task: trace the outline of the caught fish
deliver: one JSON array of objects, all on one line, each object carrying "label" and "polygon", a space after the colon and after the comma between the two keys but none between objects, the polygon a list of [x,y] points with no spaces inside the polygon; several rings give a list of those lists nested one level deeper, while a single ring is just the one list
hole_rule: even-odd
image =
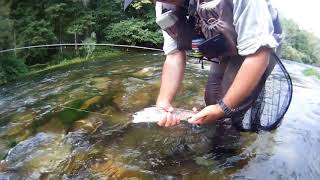
[{"label": "caught fish", "polygon": [[[165,112],[166,111],[161,108],[155,107],[149,107],[137,112],[133,115],[133,118],[132,122],[135,123],[154,123],[159,121],[159,119]],[[184,120],[186,121],[191,118],[194,114],[194,112],[190,110],[175,108],[173,112],[173,114],[177,115],[182,121]]]}]

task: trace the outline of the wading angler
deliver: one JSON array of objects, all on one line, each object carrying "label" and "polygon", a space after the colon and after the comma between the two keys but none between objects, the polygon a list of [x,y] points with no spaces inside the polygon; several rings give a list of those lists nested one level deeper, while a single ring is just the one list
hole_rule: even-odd
[{"label": "wading angler", "polygon": [[[163,32],[164,42],[163,50],[167,56],[162,71],[161,86],[156,105],[165,110],[159,118],[158,125],[167,127],[174,126],[180,123],[180,117],[175,112],[172,102],[183,80],[187,54],[200,59],[210,61],[211,65],[204,97],[206,106],[189,119],[189,123],[196,124],[209,124],[215,122],[226,122],[230,123],[239,130],[247,131],[270,130],[278,127],[290,104],[292,93],[292,85],[290,77],[277,55],[279,55],[282,38],[282,31],[279,21],[278,13],[267,0],[160,0],[155,2],[157,21]],[[133,0],[125,0],[125,9]]]}]

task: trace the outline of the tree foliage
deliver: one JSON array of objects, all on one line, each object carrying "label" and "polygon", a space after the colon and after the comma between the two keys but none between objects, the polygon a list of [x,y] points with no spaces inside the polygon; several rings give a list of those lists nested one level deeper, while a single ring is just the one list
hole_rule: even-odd
[{"label": "tree foliage", "polygon": [[320,45],[319,40],[315,35],[311,33],[301,29],[294,21],[286,19],[282,19],[282,23],[285,33],[285,39],[283,47],[283,58],[288,59],[310,64],[319,64],[320,62],[320,55],[319,57]]},{"label": "tree foliage", "polygon": [[6,83],[6,82],[14,79],[25,74],[28,70],[27,66],[24,64],[22,60],[10,55],[11,56],[0,56],[0,84]]},{"label": "tree foliage", "polygon": [[[4,0],[0,2],[0,49],[5,49],[24,46],[56,43],[89,42],[91,34],[96,34],[93,42],[102,43],[111,43],[157,47],[161,47],[162,41],[162,36],[159,28],[155,22],[155,17],[154,6],[150,0],[136,0],[125,12],[123,9],[123,0],[48,0],[44,1],[24,0]],[[282,19],[282,22],[286,35],[285,41],[283,47],[283,56],[284,58],[312,64],[320,64],[320,41],[314,35],[299,28],[297,24],[290,20]],[[55,57],[64,51],[53,49],[33,49],[29,50],[17,51],[17,56],[29,65],[40,64],[47,64]],[[87,50],[91,51],[92,47],[79,48],[78,51]],[[78,53],[87,56],[88,53]]]},{"label": "tree foliage", "polygon": [[0,38],[0,50],[3,49],[7,49],[11,47],[13,42],[13,37],[11,36],[12,28],[12,23],[13,23],[9,18],[8,16],[9,12],[8,4],[4,3],[4,1],[0,1]]},{"label": "tree foliage", "polygon": [[155,32],[151,31],[150,27],[143,21],[138,19],[131,19],[127,20],[124,20],[118,23],[115,23],[110,26],[111,30],[107,30],[108,32],[106,38],[108,40],[111,42],[114,42],[118,44],[144,45],[155,46],[156,46],[161,43],[162,40],[160,32]]},{"label": "tree foliage", "polygon": [[[7,0],[6,4],[3,0],[0,5],[6,5],[1,8],[5,9],[7,13],[0,16],[0,30],[3,30],[1,36],[0,44],[3,49],[25,46],[56,43],[80,43],[89,38],[92,33],[96,33],[96,42],[115,43],[125,43],[131,45],[136,44],[143,45],[158,46],[161,42],[161,35],[154,19],[154,8],[149,0],[137,1],[124,13],[122,0],[70,0],[66,1],[58,0],[49,0],[36,2],[32,0]],[[25,51],[19,51],[18,56],[26,61],[28,65],[47,63],[58,51],[48,50],[33,49]]]}]

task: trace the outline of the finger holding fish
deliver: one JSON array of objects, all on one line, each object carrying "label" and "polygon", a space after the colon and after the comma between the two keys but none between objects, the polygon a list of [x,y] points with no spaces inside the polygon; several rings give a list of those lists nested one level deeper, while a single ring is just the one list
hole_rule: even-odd
[{"label": "finger holding fish", "polygon": [[158,122],[159,127],[160,126],[164,126],[166,123],[167,115],[166,114],[162,114],[160,120]]},{"label": "finger holding fish", "polygon": [[191,117],[188,121],[189,123],[194,124],[203,124],[207,118],[206,119],[207,115],[207,112],[204,110],[201,111]]},{"label": "finger holding fish", "polygon": [[189,123],[194,124],[209,124],[214,122],[224,117],[224,113],[220,107],[221,106],[215,105],[209,105],[193,116],[188,120]]},{"label": "finger holding fish", "polygon": [[159,127],[160,126],[170,127],[178,125],[180,122],[180,121],[177,116],[178,115],[174,114],[174,110],[171,106],[169,109],[165,109],[163,108],[164,111],[162,113],[161,118],[158,123]]},{"label": "finger holding fish", "polygon": [[175,126],[179,124],[180,124],[180,118],[175,114],[173,113],[175,112],[165,112],[165,116],[164,114],[162,118],[158,123],[158,125],[161,126],[170,127]]}]

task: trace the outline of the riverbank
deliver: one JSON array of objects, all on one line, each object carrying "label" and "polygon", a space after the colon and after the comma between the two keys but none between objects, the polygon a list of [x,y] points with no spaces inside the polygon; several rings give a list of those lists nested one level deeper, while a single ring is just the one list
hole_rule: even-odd
[{"label": "riverbank", "polygon": [[85,63],[113,58],[118,57],[124,54],[122,51],[114,49],[105,49],[107,50],[102,50],[94,52],[93,52],[91,56],[87,57],[88,56],[83,56],[68,58],[58,61],[58,63],[56,64],[51,64],[44,68],[38,69],[33,70],[26,75],[28,76],[32,76],[44,73],[46,73],[61,69],[62,69],[71,65],[75,65]]},{"label": "riverbank", "polygon": [[1,59],[2,63],[6,61],[11,63],[4,64],[1,66],[6,66],[1,68],[0,64],[0,86],[5,84],[19,80],[26,79],[32,77],[43,75],[54,71],[61,70],[67,68],[71,66],[97,61],[115,58],[125,54],[125,52],[118,49],[108,48],[106,49],[101,49],[94,52],[90,56],[84,55],[82,53],[78,53],[78,55],[68,55],[64,57],[62,56],[52,58],[55,59],[50,61],[46,64],[41,64],[34,66],[28,66],[23,63],[21,59],[14,58],[13,56],[3,57]]},{"label": "riverbank", "polygon": [[[64,50],[64,53],[57,56],[51,57],[53,59],[45,64],[39,64],[31,66],[26,66],[23,62],[23,60],[10,56],[6,60],[4,56],[0,56],[0,62],[2,62],[7,60],[6,64],[2,63],[6,67],[1,67],[1,63],[0,64],[0,86],[8,83],[23,79],[44,75],[51,72],[68,68],[71,66],[79,65],[87,63],[120,57],[131,52],[139,52],[139,50],[120,49],[110,48],[97,49],[88,56],[87,52],[82,52],[81,49],[76,52],[72,51]],[[303,75],[308,76],[313,76],[320,80],[320,72],[317,68],[310,65],[310,66],[303,71]],[[285,60],[292,62],[298,62],[293,60]],[[142,52],[145,53],[145,51]]]}]

